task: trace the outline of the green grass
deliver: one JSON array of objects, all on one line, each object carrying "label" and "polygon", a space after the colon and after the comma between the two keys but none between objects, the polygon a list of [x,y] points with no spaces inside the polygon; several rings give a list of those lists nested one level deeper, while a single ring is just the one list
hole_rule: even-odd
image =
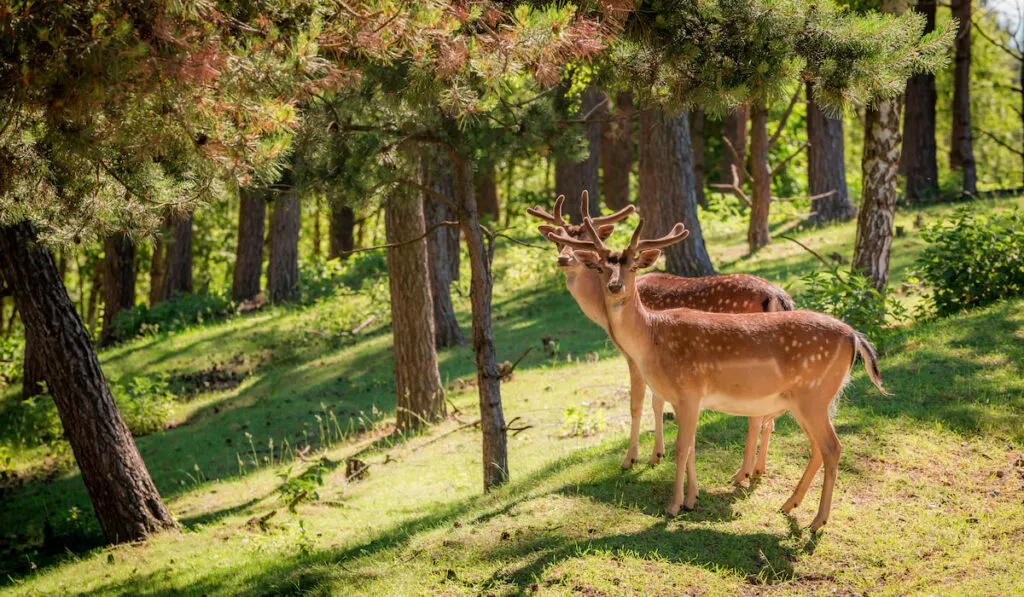
[{"label": "green grass", "polygon": [[[674,463],[619,469],[628,434],[626,366],[601,331],[582,317],[551,264],[523,246],[500,251],[496,265],[495,334],[500,360],[514,360],[529,346],[535,347],[502,390],[506,416],[532,426],[510,439],[511,484],[482,495],[479,430],[458,423],[476,419],[476,394],[456,381],[473,377],[472,350],[462,346],[439,355],[458,415],[421,436],[395,440],[387,436],[394,406],[389,333],[378,327],[352,346],[335,346],[314,331],[332,312],[329,303],[302,309],[273,309],[172,335],[140,340],[100,355],[110,378],[204,370],[214,363],[241,363],[253,372],[238,387],[205,393],[175,409],[173,428],[137,440],[150,471],[184,531],[161,535],[142,545],[97,548],[98,531],[80,478],[74,470],[5,490],[0,517],[0,539],[38,545],[48,516],[57,536],[3,564],[12,572],[0,593],[113,595],[442,594],[732,595],[777,594],[1024,594],[1024,460],[1017,464],[1024,438],[1024,300],[1008,301],[954,318],[915,323],[897,331],[883,343],[882,371],[892,397],[879,396],[858,366],[835,419],[844,450],[832,514],[824,533],[812,538],[804,529],[815,513],[819,480],[792,519],[777,511],[801,474],[808,455],[806,439],[790,417],[780,419],[770,450],[768,475],[747,489],[729,481],[741,458],[746,421],[704,412],[698,434],[699,508],[669,521],[661,514],[670,496]],[[817,263],[799,247],[780,239],[753,258],[741,258],[742,230],[729,223],[709,226],[709,248],[724,270],[755,272],[789,284]],[[327,472],[317,500],[289,509],[278,488],[315,464],[322,454]],[[823,253],[850,253],[853,224],[796,232],[796,237]],[[564,410],[571,407],[606,419],[605,429],[589,437],[563,437]],[[908,234],[894,245],[894,285],[900,284],[922,244],[909,221]],[[46,452],[35,450],[15,453],[15,469],[26,474],[45,465]],[[366,479],[346,481],[344,461],[354,454],[371,465]],[[546,334],[558,339],[558,354],[545,354],[539,345]],[[952,208],[939,206],[925,212],[929,221]],[[294,458],[294,448],[313,445],[304,459]],[[644,434],[641,453],[651,449],[650,433]],[[464,298],[459,313],[468,332]],[[676,429],[668,423],[669,446]]]}]

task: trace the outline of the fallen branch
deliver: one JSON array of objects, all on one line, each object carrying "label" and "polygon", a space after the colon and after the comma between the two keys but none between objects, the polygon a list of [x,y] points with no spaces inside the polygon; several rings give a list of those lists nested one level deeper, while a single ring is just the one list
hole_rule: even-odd
[{"label": "fallen branch", "polygon": [[786,197],[782,198],[774,196],[770,197],[772,201],[779,201],[816,200],[824,198],[838,193],[838,190],[834,189],[820,194],[808,196],[790,197]]},{"label": "fallen branch", "polygon": [[357,335],[376,320],[376,315],[372,315],[369,317],[351,331],[351,335]]},{"label": "fallen branch", "polygon": [[343,255],[347,255],[381,249],[393,248],[414,243],[422,240],[428,236],[435,230],[441,227],[455,227],[459,226],[459,222],[446,221],[442,221],[431,226],[421,235],[415,238],[399,242],[385,244],[346,251],[342,252]]},{"label": "fallen branch", "polygon": [[788,240],[798,245],[818,259],[821,263],[834,272],[838,280],[843,283],[846,283],[844,279],[839,275],[838,270],[835,266],[827,262],[822,256],[812,249],[793,238],[786,235],[780,235],[779,238]]}]

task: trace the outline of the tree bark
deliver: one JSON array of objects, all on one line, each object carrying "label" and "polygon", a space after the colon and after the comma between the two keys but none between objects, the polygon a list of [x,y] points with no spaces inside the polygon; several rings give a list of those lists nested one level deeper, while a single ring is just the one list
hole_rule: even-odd
[{"label": "tree bark", "polygon": [[723,121],[723,137],[730,141],[741,159],[737,161],[733,153],[727,146],[722,148],[722,154],[719,169],[719,183],[724,184],[733,184],[731,166],[736,165],[738,173],[738,182],[742,186],[745,180],[745,161],[747,149],[747,130],[749,114],[749,108],[745,105],[741,105],[734,111],[728,114]]},{"label": "tree bark", "polygon": [[266,206],[265,191],[246,188],[241,188],[239,192],[239,218],[235,265],[233,275],[232,298],[236,303],[253,299],[260,293],[266,218]]},{"label": "tree bark", "polygon": [[45,357],[37,341],[29,336],[26,331],[25,336],[25,344],[23,352],[23,365],[22,398],[27,399],[44,393],[45,371]]},{"label": "tree bark", "polygon": [[959,20],[955,48],[952,137],[949,156],[951,169],[960,171],[962,175],[962,193],[974,196],[977,192],[976,168],[972,140],[970,105],[971,30],[972,26],[971,20],[972,4],[971,0],[952,0],[951,5],[953,16]]},{"label": "tree bark", "polygon": [[274,197],[270,226],[270,253],[268,269],[268,299],[273,302],[286,301],[296,298],[298,290],[298,247],[301,219],[301,207],[296,186],[290,175],[282,184],[285,188]]},{"label": "tree bark", "polygon": [[0,228],[0,270],[12,291],[25,328],[27,339],[37,344],[47,363],[47,380],[65,431],[106,539],[111,543],[140,540],[157,531],[176,527],[152,481],[126,425],[122,420],[100,367],[89,336],[65,289],[52,256],[48,250],[39,246],[33,226],[28,221]]},{"label": "tree bark", "polygon": [[603,186],[601,192],[609,209],[616,211],[623,208],[630,203],[630,176],[634,157],[633,120],[635,111],[632,92],[621,91],[616,94],[613,116],[609,121],[601,123],[601,139],[600,156],[603,179]]},{"label": "tree bark", "polygon": [[99,260],[93,263],[90,287],[86,313],[86,325],[91,337],[95,332],[99,308],[100,297],[103,291],[104,264]]},{"label": "tree bark", "polygon": [[500,206],[499,202],[495,171],[495,166],[493,162],[485,162],[480,164],[479,170],[474,180],[475,188],[475,192],[478,202],[478,206],[480,214],[489,216],[493,221],[498,221],[500,217]]},{"label": "tree bark", "polygon": [[850,220],[855,214],[857,210],[850,201],[846,178],[843,122],[842,118],[833,118],[820,111],[813,99],[813,88],[811,83],[807,83],[806,89],[807,105],[808,164],[809,191],[812,196],[832,192],[833,194],[823,198],[812,200],[811,208],[814,214],[810,220],[819,223]]},{"label": "tree bark", "polygon": [[567,198],[562,213],[571,217],[571,223],[578,224],[583,220],[579,201],[583,190],[588,190],[588,206],[590,213],[596,215],[600,213],[600,181],[599,177],[601,130],[597,109],[600,103],[605,101],[604,95],[595,88],[588,88],[582,95],[582,105],[576,118],[583,118],[589,115],[586,124],[575,126],[582,126],[585,140],[589,153],[587,158],[580,162],[560,158],[556,163],[555,172],[555,196],[562,194]]},{"label": "tree bark", "polygon": [[695,192],[696,199],[699,205],[706,207],[705,180],[704,135],[704,113],[700,110],[692,110],[690,114],[691,127],[690,132],[693,157],[694,162]]},{"label": "tree bark", "polygon": [[[436,348],[442,348],[464,344],[465,338],[457,322],[451,298],[451,283],[459,278],[460,247],[459,246],[459,227],[440,226],[427,237],[428,264],[430,272],[431,291]],[[433,150],[425,150],[421,160],[421,181],[435,192],[449,199],[453,205],[457,202],[451,165],[448,156]],[[426,227],[430,227],[446,221],[453,222],[457,220],[456,214],[448,204],[424,192],[423,197],[423,207]]]},{"label": "tree bark", "polygon": [[[437,361],[427,258],[426,239],[386,249],[391,300],[394,362],[398,430],[405,432],[442,419],[446,410]],[[396,196],[385,202],[385,223],[387,244],[400,243],[423,236],[425,228],[422,204],[419,198]]]},{"label": "tree bark", "polygon": [[193,218],[191,214],[184,218],[179,220],[167,219],[166,224],[170,232],[170,237],[165,244],[164,263],[164,273],[162,281],[159,300],[167,300],[177,293],[191,293],[193,289],[193,281],[192,228]]},{"label": "tree bark", "polygon": [[135,248],[130,238],[124,233],[113,233],[104,239],[104,254],[103,283],[104,303],[103,328],[100,341],[101,346],[111,345],[115,341],[113,323],[118,313],[134,308],[135,300]]},{"label": "tree bark", "polygon": [[330,259],[340,258],[346,260],[349,256],[349,252],[355,248],[354,230],[355,226],[355,212],[350,206],[342,204],[339,197],[332,203],[329,228],[330,241],[329,254]]},{"label": "tree bark", "polygon": [[[458,219],[468,247],[472,276],[470,288],[473,328],[473,345],[477,369],[482,437],[483,477],[484,491],[490,490],[508,481],[509,476],[507,446],[507,430],[501,400],[501,381],[497,366],[496,353],[492,334],[491,307],[493,283],[491,275],[491,256],[484,240],[473,190],[471,165],[468,157],[456,149],[450,149],[450,157],[454,172],[456,193],[458,200]],[[462,139],[453,121],[447,121],[453,139]]]},{"label": "tree bark", "polygon": [[[915,204],[929,203],[938,199],[938,183],[936,129],[936,110],[937,94],[934,73],[920,73],[912,76],[907,82],[903,132],[904,143],[899,165],[900,173],[906,178],[905,193],[908,202]],[[914,10],[924,15],[926,21],[925,34],[935,31],[936,8],[936,0],[918,0]]]},{"label": "tree bark", "polygon": [[679,276],[698,277],[715,273],[706,249],[697,212],[693,158],[688,117],[686,112],[672,118],[657,107],[641,111],[639,143],[639,190],[638,205],[645,222],[645,237],[656,237],[666,234],[676,222],[682,222],[691,233],[685,240],[664,249],[667,271]]},{"label": "tree bark", "polygon": [[750,162],[752,181],[751,209],[748,230],[748,247],[751,254],[770,243],[769,220],[772,187],[771,168],[769,162],[769,142],[767,128],[768,111],[765,105],[755,105],[750,110],[751,120],[750,143]]},{"label": "tree bark", "polygon": [[150,266],[150,284],[148,296],[149,305],[152,306],[160,302],[162,298],[163,281],[165,276],[166,264],[166,249],[164,239],[164,230],[160,229],[153,237],[152,250],[152,256]]}]

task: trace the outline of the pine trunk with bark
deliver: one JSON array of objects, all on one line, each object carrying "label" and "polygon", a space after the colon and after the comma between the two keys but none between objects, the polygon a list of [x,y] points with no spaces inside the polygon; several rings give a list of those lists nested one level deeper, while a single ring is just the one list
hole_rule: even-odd
[{"label": "pine trunk with bark", "polygon": [[266,198],[262,190],[244,188],[239,190],[239,219],[235,266],[233,274],[232,297],[234,301],[240,302],[254,299],[260,293],[266,220]]},{"label": "pine trunk with bark", "polygon": [[609,209],[616,211],[623,208],[630,203],[630,178],[634,156],[634,141],[633,128],[634,108],[632,92],[621,91],[616,94],[614,110],[611,119],[601,124],[602,143],[600,149],[600,156],[603,179],[601,193]]},{"label": "pine trunk with bark", "polygon": [[26,331],[23,353],[23,365],[22,398],[26,399],[43,394],[45,390],[45,357],[37,341],[30,338]]},{"label": "pine trunk with bark", "polygon": [[975,196],[977,192],[976,166],[974,157],[971,126],[970,101],[971,35],[972,24],[971,20],[972,0],[951,0],[952,16],[959,20],[955,45],[954,84],[952,114],[952,136],[949,156],[951,169],[962,172],[962,192],[967,195]]},{"label": "pine trunk with bark", "polygon": [[104,535],[112,543],[142,540],[157,531],[177,528],[154,485],[126,425],[121,417],[102,372],[89,335],[67,293],[51,253],[40,245],[33,226],[26,221],[13,225],[0,227],[0,271],[12,291],[24,325],[27,340],[36,344],[47,365],[47,382]]},{"label": "pine trunk with bark", "polygon": [[277,194],[273,202],[270,226],[270,252],[268,270],[268,299],[272,302],[288,301],[296,298],[298,290],[298,248],[301,218],[301,206],[296,187],[289,176],[283,184],[285,188]]},{"label": "pine trunk with bark", "polygon": [[888,283],[890,252],[893,234],[894,218],[898,196],[897,181],[900,146],[900,126],[901,98],[881,102],[866,112],[864,151],[862,162],[862,200],[858,217],[853,266],[871,278],[874,287],[882,291]]},{"label": "pine trunk with bark", "polygon": [[500,207],[496,177],[495,165],[491,161],[480,164],[478,172],[474,179],[475,190],[479,211],[482,216],[485,215],[498,222],[500,216]]},{"label": "pine trunk with bark", "polygon": [[396,389],[397,427],[403,433],[443,419],[446,410],[436,354],[426,244],[424,218],[420,198],[397,196],[385,202],[385,223],[387,244],[408,243],[386,249],[391,300],[394,364]]},{"label": "pine trunk with bark", "polygon": [[751,207],[748,231],[748,247],[751,254],[770,243],[769,219],[772,191],[771,167],[769,163],[769,139],[767,130],[768,110],[766,106],[756,105],[750,109],[751,122],[750,139],[750,163],[752,182]]},{"label": "pine trunk with bark", "polygon": [[131,310],[135,305],[135,247],[128,235],[121,233],[114,233],[104,239],[103,285],[104,303],[103,326],[100,342],[101,346],[112,344],[115,340],[113,323],[117,315],[123,310]]},{"label": "pine trunk with bark", "polygon": [[589,191],[588,207],[591,214],[596,215],[600,213],[600,157],[601,135],[600,118],[597,114],[600,104],[606,101],[604,94],[594,88],[588,88],[582,95],[582,104],[578,114],[573,118],[587,118],[587,122],[576,126],[582,126],[585,140],[590,155],[580,163],[565,159],[558,159],[555,168],[555,195],[565,195],[566,199],[563,214],[570,216],[572,224],[579,224],[582,220],[580,201],[582,191]]},{"label": "pine trunk with bark", "polygon": [[683,222],[690,234],[685,240],[665,248],[666,271],[679,276],[696,277],[715,274],[707,253],[697,212],[693,156],[688,117],[685,112],[677,116],[668,116],[660,109],[652,108],[641,111],[639,143],[639,189],[638,206],[645,223],[645,236],[649,238],[661,236],[668,233],[676,222]]},{"label": "pine trunk with bark", "polygon": [[[431,291],[436,347],[441,348],[464,344],[465,338],[457,322],[451,298],[451,283],[459,278],[460,247],[458,226],[440,226],[427,236],[428,265],[430,272]],[[427,150],[422,153],[420,178],[422,183],[436,193],[449,199],[453,205],[457,202],[451,165],[448,157],[439,151]],[[428,193],[423,193],[423,206],[425,224],[428,228],[443,222],[456,222],[457,216],[448,204]]]},{"label": "pine trunk with bark", "polygon": [[[936,110],[937,96],[935,75],[930,73],[918,73],[909,78],[906,88],[903,133],[903,146],[899,167],[900,174],[906,177],[905,195],[911,204],[921,204],[939,200],[936,131]],[[936,0],[919,0],[913,10],[924,15],[926,23],[924,35],[935,31],[936,9]]]},{"label": "pine trunk with bark", "polygon": [[165,261],[166,257],[165,244],[163,237],[163,229],[154,235],[152,245],[152,253],[149,272],[150,283],[149,287],[148,300],[149,305],[152,306],[158,303],[162,300],[162,292],[163,282],[166,266]]},{"label": "pine trunk with bark", "polygon": [[694,164],[695,188],[696,199],[699,205],[706,207],[705,180],[706,173],[704,153],[704,113],[700,110],[694,110],[690,112],[690,128],[691,142]]},{"label": "pine trunk with bark", "polygon": [[193,289],[193,277],[192,230],[193,218],[190,213],[187,217],[180,219],[167,218],[166,223],[169,233],[164,249],[164,274],[162,280],[159,300],[166,300],[178,293],[191,293]]},{"label": "pine trunk with bark", "polygon": [[850,220],[856,213],[856,209],[850,201],[846,178],[844,138],[844,126],[842,118],[834,118],[822,112],[813,100],[813,88],[811,83],[807,83],[806,89],[807,107],[808,163],[808,179],[810,195],[814,196],[829,193],[833,194],[812,201],[811,207],[814,214],[810,221],[821,223]]},{"label": "pine trunk with bark", "polygon": [[749,108],[745,105],[741,105],[725,117],[722,128],[723,138],[729,140],[738,155],[739,161],[723,140],[723,145],[718,177],[721,184],[732,184],[733,180],[731,167],[735,165],[737,169],[738,182],[741,187],[745,181],[745,164],[747,148],[747,130],[749,115]]},{"label": "pine trunk with bark", "polygon": [[329,229],[330,242],[329,251],[329,259],[339,258],[344,260],[348,258],[350,253],[355,247],[355,237],[354,232],[356,221],[354,209],[347,205],[341,204],[340,198],[336,198],[332,204],[330,216]]},{"label": "pine trunk with bark", "polygon": [[[485,492],[503,484],[509,479],[507,433],[501,398],[501,378],[498,370],[492,329],[491,310],[493,283],[491,272],[491,255],[483,236],[473,190],[472,171],[469,157],[453,148],[450,155],[455,181],[459,224],[467,243],[472,275],[470,289],[473,329],[472,333],[479,394],[482,442],[483,483]],[[454,121],[448,121],[448,129],[454,139],[461,139]]]}]

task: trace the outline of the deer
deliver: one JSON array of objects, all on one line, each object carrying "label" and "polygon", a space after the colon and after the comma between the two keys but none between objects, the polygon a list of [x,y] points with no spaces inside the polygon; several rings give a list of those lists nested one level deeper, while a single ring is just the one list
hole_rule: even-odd
[{"label": "deer", "polygon": [[[686,278],[660,272],[638,275],[636,283],[640,299],[647,308],[657,310],[685,307],[714,312],[767,312],[794,310],[793,301],[785,291],[760,277],[741,274]],[[574,257],[572,249],[567,245],[556,243],[559,250],[557,264],[565,276],[567,288],[587,317],[609,333],[600,277],[595,270],[586,268]],[[746,479],[762,475],[766,472],[767,451],[775,420],[750,416],[742,465],[732,477],[738,485]],[[640,427],[643,403],[647,387],[635,363],[626,355],[629,374],[631,427],[628,448],[622,467],[629,470],[638,460]],[[573,238],[581,239],[589,238],[584,224],[570,225],[562,216],[561,210],[565,200],[564,195],[558,195],[551,214],[539,206],[527,209],[527,213],[549,224],[538,228],[543,236],[560,228]],[[664,401],[654,393],[652,399],[655,422],[655,444],[648,462],[657,465],[664,455],[663,420]],[[601,241],[609,237],[617,223],[625,219],[636,210],[630,205],[608,215],[590,219]],[[581,195],[581,213],[589,218],[588,193],[585,189]]]},{"label": "deer", "polygon": [[604,244],[590,219],[583,219],[589,239],[574,238],[561,230],[547,234],[548,240],[571,247],[577,260],[600,275],[610,336],[639,369],[647,385],[674,408],[677,420],[676,469],[673,496],[666,512],[670,516],[695,508],[698,492],[694,455],[696,426],[701,409],[709,409],[736,416],[773,418],[790,411],[811,442],[810,461],[792,494],[781,507],[787,515],[801,503],[819,469],[825,468],[818,511],[809,528],[814,534],[828,521],[842,447],[832,423],[836,401],[847,383],[858,353],[872,382],[884,394],[876,349],[864,335],[830,315],[803,310],[768,313],[714,313],[682,308],[654,311],[645,306],[638,293],[637,272],[656,264],[663,248],[684,239],[689,233],[680,222],[663,238],[640,240],[644,223],[641,219],[624,251],[614,251]]}]

